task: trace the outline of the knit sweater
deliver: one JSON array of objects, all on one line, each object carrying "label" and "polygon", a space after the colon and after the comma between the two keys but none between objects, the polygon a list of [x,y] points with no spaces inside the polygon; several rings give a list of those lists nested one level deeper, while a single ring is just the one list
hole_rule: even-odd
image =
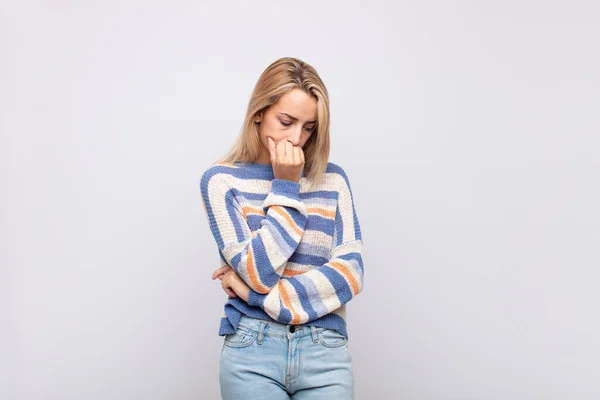
[{"label": "knit sweater", "polygon": [[304,174],[299,182],[275,178],[271,164],[247,163],[214,163],[203,174],[200,181],[201,198],[211,232],[217,244],[221,265],[230,265],[250,289],[248,301],[229,296],[221,316],[219,335],[234,333],[242,315],[288,324],[309,325],[336,330],[347,338],[346,304],[363,290],[362,236],[348,176],[339,165],[329,162],[323,180],[309,191],[308,179]]}]

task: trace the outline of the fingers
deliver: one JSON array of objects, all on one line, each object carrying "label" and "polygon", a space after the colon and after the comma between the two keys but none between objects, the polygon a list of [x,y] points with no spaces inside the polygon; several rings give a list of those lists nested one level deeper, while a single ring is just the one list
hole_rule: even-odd
[{"label": "fingers", "polygon": [[219,275],[221,275],[225,273],[230,269],[232,268],[232,267],[228,265],[223,265],[225,266],[222,266],[213,272],[212,279],[212,280],[216,279]]},{"label": "fingers", "polygon": [[[221,273],[217,276],[215,277],[221,280],[221,285],[224,291],[230,296],[234,298],[238,296],[237,295],[233,289],[231,287],[231,279],[227,279],[227,272],[230,272],[228,271]],[[227,268],[232,269],[229,265],[227,265],[218,269],[215,273],[220,270],[227,269]],[[214,276],[213,279],[215,279]]]},{"label": "fingers", "polygon": [[[279,164],[287,164],[296,165],[300,163],[300,161],[304,161],[303,149],[299,146],[295,146],[291,141],[280,142],[276,146],[270,137],[268,137],[269,142],[273,147],[270,148],[271,158],[272,163],[273,161],[273,156]],[[272,155],[274,151],[275,155]],[[271,150],[274,148],[276,150]]]},{"label": "fingers", "polygon": [[280,142],[277,145],[269,135],[267,138],[268,143],[271,162],[277,161],[279,163],[284,163],[289,162],[295,165],[301,163],[299,162],[304,162],[304,154],[301,146],[295,146],[292,142],[288,140]]},{"label": "fingers", "polygon": [[267,138],[269,146],[270,158],[272,163],[277,160],[277,148],[276,148],[274,140],[269,136]]},{"label": "fingers", "polygon": [[300,145],[297,146],[289,140],[283,140],[276,144],[272,138],[268,136],[267,137],[269,144],[269,150],[275,178],[285,179],[298,182],[302,177],[303,173],[302,169],[304,165],[305,161],[304,153]]},{"label": "fingers", "polygon": [[286,149],[285,144],[280,142],[276,146],[276,159],[278,163],[283,163],[285,160],[286,153]]}]

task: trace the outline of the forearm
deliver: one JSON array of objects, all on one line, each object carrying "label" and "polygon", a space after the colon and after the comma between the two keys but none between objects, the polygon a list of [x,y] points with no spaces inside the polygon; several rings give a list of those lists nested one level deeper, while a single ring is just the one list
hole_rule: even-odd
[{"label": "forearm", "polygon": [[251,305],[260,307],[274,319],[280,322],[298,324],[309,322],[338,309],[355,297],[362,291],[364,279],[364,271],[361,253],[362,241],[357,241],[345,243],[334,249],[335,256],[319,268],[288,278],[281,278],[276,286],[268,294],[262,294],[250,289],[247,303]]},{"label": "forearm", "polygon": [[[242,207],[237,201],[232,190],[223,188],[227,184],[219,180],[214,181],[204,174],[201,184],[202,197],[211,230],[219,248],[223,260],[232,267],[250,288],[260,293],[268,293],[278,282],[288,260],[296,249],[302,237],[308,217],[308,213],[299,196],[300,183],[281,179],[274,179],[269,193],[260,208]],[[264,215],[260,228],[253,232],[249,228],[246,219],[249,214]]]}]

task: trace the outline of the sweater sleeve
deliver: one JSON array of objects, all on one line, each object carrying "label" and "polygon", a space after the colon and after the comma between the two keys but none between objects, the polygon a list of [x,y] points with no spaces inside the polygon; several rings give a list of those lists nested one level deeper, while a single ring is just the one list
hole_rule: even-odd
[{"label": "sweater sleeve", "polygon": [[281,278],[276,286],[267,294],[261,294],[251,289],[247,304],[260,307],[270,316],[281,323],[300,324],[310,322],[337,309],[348,302],[362,291],[363,286],[364,274],[362,255],[362,236],[348,179],[342,169],[343,182],[339,191],[333,238],[333,246],[328,261],[318,268],[287,278]]},{"label": "sweater sleeve", "polygon": [[[268,293],[278,283],[287,262],[298,246],[304,232],[308,215],[307,210],[299,195],[300,183],[282,179],[273,178],[270,190],[262,204],[262,209],[242,207],[236,198],[234,189],[229,186],[227,173],[215,173],[209,169],[203,174],[200,184],[203,205],[207,216],[211,231],[219,248],[221,259],[233,268],[252,290],[258,293]],[[246,221],[246,213],[257,213],[265,216],[259,229],[252,232]]]}]

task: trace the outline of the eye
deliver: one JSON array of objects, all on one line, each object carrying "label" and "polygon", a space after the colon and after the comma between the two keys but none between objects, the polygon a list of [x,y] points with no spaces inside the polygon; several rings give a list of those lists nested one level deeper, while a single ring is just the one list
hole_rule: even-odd
[{"label": "eye", "polygon": [[[315,130],[316,124],[315,126],[309,127],[304,127],[304,131],[305,130],[308,132],[313,132]],[[285,122],[281,120],[280,119],[280,123],[284,126],[288,127],[292,125],[292,123],[290,122]]]}]

